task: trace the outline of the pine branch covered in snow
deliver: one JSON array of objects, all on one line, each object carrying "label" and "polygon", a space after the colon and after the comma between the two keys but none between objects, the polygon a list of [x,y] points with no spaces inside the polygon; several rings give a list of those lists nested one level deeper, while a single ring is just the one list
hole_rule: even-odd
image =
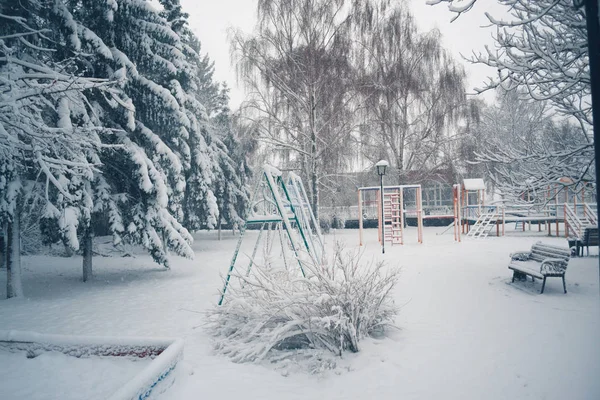
[{"label": "pine branch covered in snow", "polygon": [[224,84],[217,98],[218,110],[214,118],[215,134],[211,146],[218,160],[215,184],[215,191],[220,218],[219,221],[226,221],[234,227],[241,227],[250,199],[250,194],[247,185],[251,172],[248,162],[250,148],[243,141],[240,127],[232,117],[228,105],[229,99],[228,88]]},{"label": "pine branch covered in snow", "polygon": [[94,97],[114,98],[116,82],[106,77],[91,76],[89,55],[81,52],[82,44],[78,23],[63,1],[40,2],[33,0],[3,6],[0,16],[0,136],[0,161],[2,177],[8,187],[18,189],[0,192],[0,224],[14,227],[10,245],[14,248],[11,267],[14,273],[9,278],[18,276],[20,245],[20,237],[24,231],[18,221],[26,221],[28,197],[36,196],[43,199],[43,204],[37,203],[38,207],[47,210],[43,217],[55,219],[58,233],[67,246],[74,250],[79,248],[78,228],[89,227],[93,205],[90,183],[99,171],[100,163],[96,154],[111,146],[104,139],[113,135],[114,130],[102,125],[96,116],[91,102]]},{"label": "pine branch covered in snow", "polygon": [[301,278],[291,272],[260,267],[256,267],[248,278],[242,277],[244,285],[227,293],[224,304],[209,311],[208,332],[215,338],[215,350],[230,357],[237,362],[255,362],[267,358],[272,350],[309,349],[324,349],[341,356],[343,351],[356,352],[360,350],[360,340],[375,333],[379,333],[392,326],[398,310],[390,296],[399,276],[398,270],[389,270],[381,263],[362,263],[359,253],[347,253],[338,245],[332,264],[321,266],[304,264],[308,278]]}]

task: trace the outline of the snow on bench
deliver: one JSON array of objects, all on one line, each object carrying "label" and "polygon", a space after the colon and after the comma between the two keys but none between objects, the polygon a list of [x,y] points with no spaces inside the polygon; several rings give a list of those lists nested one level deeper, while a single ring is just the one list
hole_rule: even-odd
[{"label": "snow on bench", "polygon": [[9,351],[26,351],[32,357],[48,351],[55,351],[71,356],[82,358],[93,356],[110,356],[121,357],[125,356],[141,358],[153,358],[152,362],[131,380],[110,396],[108,400],[142,400],[148,398],[151,394],[155,396],[167,390],[172,384],[174,380],[172,372],[183,355],[183,339],[178,339],[130,337],[126,338],[43,334],[33,332],[17,331],[0,331],[0,348]]},{"label": "snow on bench", "polygon": [[546,278],[551,277],[562,277],[564,293],[566,293],[565,275],[571,252],[569,249],[537,242],[532,247],[530,251],[518,252],[512,253],[510,262],[508,268],[513,270],[513,274],[512,283],[517,279],[527,278],[525,276],[531,276],[534,282],[536,278],[543,280],[542,288],[540,293],[544,292]]}]

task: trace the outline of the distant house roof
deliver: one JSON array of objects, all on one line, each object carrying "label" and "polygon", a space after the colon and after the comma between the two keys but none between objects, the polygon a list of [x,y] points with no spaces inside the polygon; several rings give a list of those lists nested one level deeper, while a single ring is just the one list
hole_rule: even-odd
[{"label": "distant house roof", "polygon": [[485,190],[485,184],[483,179],[479,178],[474,178],[472,179],[464,179],[463,181],[463,185],[464,189],[468,191],[477,190]]}]

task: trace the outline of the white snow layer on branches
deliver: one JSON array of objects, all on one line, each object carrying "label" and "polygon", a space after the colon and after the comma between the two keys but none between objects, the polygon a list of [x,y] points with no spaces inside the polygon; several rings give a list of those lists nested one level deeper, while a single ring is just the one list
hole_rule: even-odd
[{"label": "white snow layer on branches", "polygon": [[367,264],[360,262],[360,253],[346,253],[338,244],[333,261],[330,265],[318,266],[305,263],[308,278],[299,278],[290,271],[255,267],[250,277],[237,276],[245,283],[241,288],[231,288],[222,306],[217,306],[209,312],[208,332],[214,337],[216,351],[228,356],[235,362],[259,362],[276,351],[307,349],[327,350],[340,356],[344,350],[359,352],[359,341],[364,337],[377,333],[382,333],[385,328],[393,326],[393,320],[398,311],[391,298],[390,293],[396,284],[399,274],[398,269],[386,269],[382,262]]},{"label": "white snow layer on branches", "polygon": [[78,24],[74,20],[72,15],[67,9],[63,3],[59,2],[55,2],[53,11],[59,18],[63,19],[63,24],[70,32],[68,35],[72,48],[77,51],[81,49],[81,43],[78,34]]},{"label": "white snow layer on branches", "polygon": [[63,236],[64,236],[69,247],[75,250],[79,250],[79,242],[77,234],[77,229],[79,225],[80,210],[74,207],[66,207],[63,212],[62,217],[58,219],[58,224]]}]

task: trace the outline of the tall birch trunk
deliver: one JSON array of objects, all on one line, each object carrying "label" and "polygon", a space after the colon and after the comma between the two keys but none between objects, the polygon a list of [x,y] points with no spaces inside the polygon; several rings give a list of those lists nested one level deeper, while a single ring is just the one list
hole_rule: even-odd
[{"label": "tall birch trunk", "polygon": [[317,221],[319,221],[319,190],[318,183],[319,173],[318,156],[317,152],[318,148],[317,146],[316,123],[316,109],[315,96],[311,93],[310,100],[310,116],[309,120],[311,147],[311,159],[309,160],[310,172],[311,199],[310,201],[312,210]]}]

